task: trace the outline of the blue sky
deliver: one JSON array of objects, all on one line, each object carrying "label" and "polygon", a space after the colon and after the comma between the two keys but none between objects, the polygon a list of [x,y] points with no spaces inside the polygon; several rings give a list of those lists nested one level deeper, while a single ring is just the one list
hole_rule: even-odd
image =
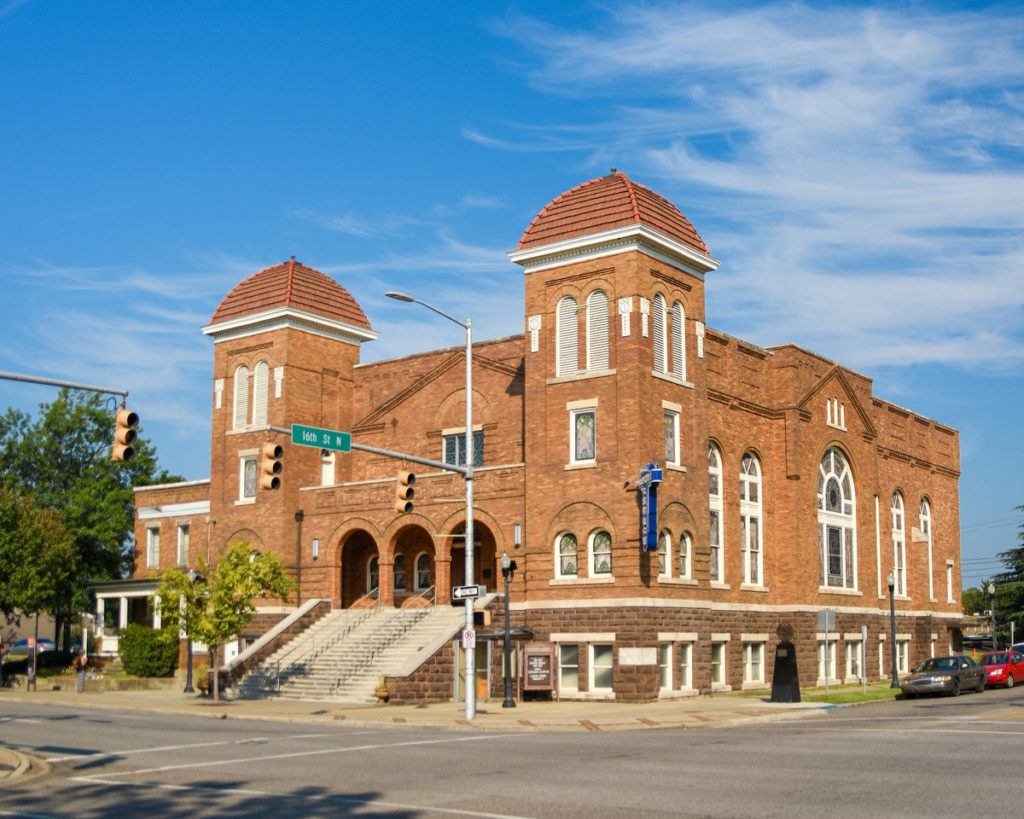
[{"label": "blue sky", "polygon": [[[708,324],[762,345],[795,342],[873,377],[876,394],[955,427],[961,431],[961,514],[965,579],[970,583],[995,570],[994,553],[1014,545],[1024,496],[1020,425],[1024,363],[1024,15],[1017,4],[510,3],[63,3],[50,0],[0,0],[0,277],[4,285],[0,369],[127,387],[165,466],[194,479],[208,475],[211,342],[198,331],[235,282],[290,255],[337,277],[359,301],[382,338],[363,348],[364,361],[461,342],[458,328],[382,297],[386,289],[407,289],[475,322],[478,339],[522,332],[522,277],[505,256],[537,210],[560,192],[615,166],[673,200],[691,218],[722,267],[708,278]],[[0,404],[31,410],[53,391],[0,381]]]}]

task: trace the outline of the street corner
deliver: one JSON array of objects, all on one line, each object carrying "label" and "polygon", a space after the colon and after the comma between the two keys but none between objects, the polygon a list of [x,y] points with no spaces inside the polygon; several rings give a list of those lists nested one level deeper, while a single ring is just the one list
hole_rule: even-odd
[{"label": "street corner", "polygon": [[6,788],[23,781],[44,775],[49,772],[50,766],[46,761],[38,757],[5,747],[0,747],[0,780]]}]

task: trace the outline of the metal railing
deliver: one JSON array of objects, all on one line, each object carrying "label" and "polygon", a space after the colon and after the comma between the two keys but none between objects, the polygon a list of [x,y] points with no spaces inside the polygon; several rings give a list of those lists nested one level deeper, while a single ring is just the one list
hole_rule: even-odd
[{"label": "metal railing", "polygon": [[[377,658],[401,639],[415,626],[430,613],[430,609],[419,607],[399,610],[395,616],[382,623],[380,627],[365,638],[370,646],[362,646],[360,651],[349,656],[345,669],[333,679],[329,687],[329,693],[334,694],[347,682],[368,668]],[[419,595],[424,596],[434,592],[432,588]]]}]

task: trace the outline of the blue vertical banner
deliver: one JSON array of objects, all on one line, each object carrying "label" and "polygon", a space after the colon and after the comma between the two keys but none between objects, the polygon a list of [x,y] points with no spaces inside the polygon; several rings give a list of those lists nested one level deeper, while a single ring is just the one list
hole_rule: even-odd
[{"label": "blue vertical banner", "polygon": [[658,532],[657,519],[657,488],[662,480],[663,474],[661,469],[656,463],[648,463],[641,468],[640,475],[637,482],[641,497],[641,545],[644,551],[655,551],[657,547],[657,536]]}]

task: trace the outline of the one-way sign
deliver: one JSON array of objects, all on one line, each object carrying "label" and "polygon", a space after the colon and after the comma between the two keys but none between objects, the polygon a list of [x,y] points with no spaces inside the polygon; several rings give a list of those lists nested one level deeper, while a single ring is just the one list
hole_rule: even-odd
[{"label": "one-way sign", "polygon": [[465,585],[452,587],[452,600],[462,600],[470,598],[475,598],[479,597],[479,586],[475,585]]}]

